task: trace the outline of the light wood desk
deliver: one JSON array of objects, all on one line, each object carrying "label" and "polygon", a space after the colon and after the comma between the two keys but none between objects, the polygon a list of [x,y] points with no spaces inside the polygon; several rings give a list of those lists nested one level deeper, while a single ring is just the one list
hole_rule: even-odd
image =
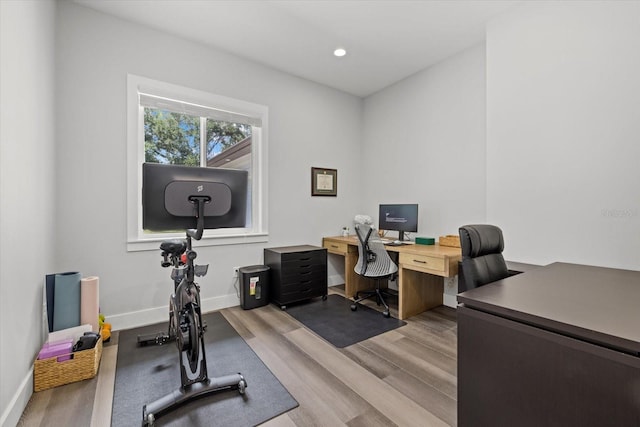
[{"label": "light wood desk", "polygon": [[[398,318],[404,319],[443,304],[444,277],[453,277],[457,274],[459,262],[461,258],[461,249],[436,245],[419,245],[411,244],[399,246],[386,246],[387,252],[397,252],[399,256],[399,264],[398,283],[399,299]],[[355,273],[354,269],[358,259],[358,243],[356,235],[345,237],[340,236],[323,238],[323,246],[329,253],[345,256],[345,296],[350,299],[358,291],[373,287],[371,279],[366,279]]]}]

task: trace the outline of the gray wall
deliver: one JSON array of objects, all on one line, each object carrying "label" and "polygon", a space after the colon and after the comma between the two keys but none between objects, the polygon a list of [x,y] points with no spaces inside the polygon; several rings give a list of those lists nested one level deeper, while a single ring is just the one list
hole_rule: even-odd
[{"label": "gray wall", "polygon": [[32,388],[30,373],[34,357],[42,341],[42,292],[44,276],[53,269],[57,249],[54,245],[55,219],[55,176],[54,43],[55,4],[51,2],[0,2],[0,237],[0,425],[14,426],[31,394]]},{"label": "gray wall", "polygon": [[[505,256],[510,260],[540,264],[561,261],[640,270],[640,167],[640,119],[640,104],[640,4],[636,2],[528,2],[498,17],[487,28],[486,52],[480,45],[408,78],[365,99],[363,147],[363,211],[377,217],[378,202],[420,202],[419,235],[438,237],[443,234],[455,234],[462,223],[491,222],[504,228],[506,243]],[[451,284],[444,292],[451,295],[455,284]]]},{"label": "gray wall", "polygon": [[[167,305],[172,286],[168,271],[160,267],[159,251],[126,252],[126,75],[130,73],[269,106],[268,195],[269,243],[199,248],[199,260],[210,263],[209,274],[200,280],[204,309],[212,309],[236,300],[232,274],[232,267],[262,263],[263,247],[307,243],[320,245],[323,235],[334,235],[359,212],[359,160],[362,123],[362,99],[270,69],[229,54],[119,20],[68,2],[2,2],[2,9],[2,263],[0,348],[2,389],[0,403],[1,425],[14,425],[32,392],[31,362],[42,342],[42,286],[45,273],[73,270],[100,277],[100,308],[117,329],[167,318]],[[339,174],[338,197],[310,197],[311,166],[337,169]],[[332,278],[340,273],[331,267]]]},{"label": "gray wall", "polygon": [[366,181],[362,183],[363,203],[366,213],[377,219],[379,203],[419,203],[418,236],[437,237],[448,234],[456,234],[460,223],[484,220],[485,216],[485,93],[485,50],[483,44],[458,54],[439,64],[407,78],[365,99],[363,147],[363,171]]},{"label": "gray wall", "polygon": [[[362,184],[364,212],[377,219],[379,203],[419,203],[418,236],[437,238],[442,235],[457,234],[459,225],[485,221],[486,210],[485,80],[485,46],[483,44],[462,52],[435,66],[420,72],[365,99],[363,150],[363,175],[365,180]],[[457,280],[445,280],[445,305],[456,306]]]},{"label": "gray wall", "polygon": [[[59,253],[58,268],[80,270],[84,275],[99,275],[101,308],[116,329],[166,319],[168,297],[172,289],[169,271],[159,267],[160,251],[126,252],[126,79],[128,73],[268,106],[269,110],[268,161],[269,243],[206,247],[198,249],[199,260],[210,263],[209,274],[200,280],[204,309],[213,309],[238,303],[233,285],[233,266],[261,264],[263,247],[306,243],[319,245],[324,234],[338,234],[340,227],[352,218],[360,201],[357,182],[362,121],[362,99],[282,73],[235,56],[102,14],[67,2],[60,4],[58,28],[57,108],[59,121],[57,166],[59,170],[57,224],[57,245],[73,249]],[[310,166],[338,169],[338,198],[311,198],[310,193]]]},{"label": "gray wall", "polygon": [[506,242],[506,254],[512,260],[542,264],[561,261],[640,270],[640,2],[542,2],[524,5],[500,17],[487,27],[487,220],[503,226]]},{"label": "gray wall", "polygon": [[[211,262],[210,274],[201,281],[204,297],[211,307],[233,295],[231,266],[262,263],[262,247],[319,242],[323,235],[335,234],[359,212],[375,216],[380,202],[418,202],[421,210],[420,235],[454,234],[461,223],[490,221],[505,228],[508,259],[538,263],[560,260],[640,270],[638,164],[640,45],[638,3],[528,3],[489,24],[486,45],[474,47],[363,100],[252,63],[229,54],[159,33],[65,2],[57,6],[56,48],[53,43],[55,8],[51,2],[0,2],[2,22],[0,186],[1,196],[0,311],[0,425],[14,425],[31,393],[31,359],[14,355],[34,355],[41,342],[41,282],[46,273],[71,269],[101,277],[101,306],[108,319],[123,326],[151,319],[164,320],[171,283],[156,251],[126,252],[126,73],[131,73],[269,106],[269,243],[202,248],[199,258]],[[338,198],[310,198],[310,166],[338,168]],[[329,274],[333,281],[340,280],[341,261],[332,258]],[[26,208],[38,196],[38,211]]]}]

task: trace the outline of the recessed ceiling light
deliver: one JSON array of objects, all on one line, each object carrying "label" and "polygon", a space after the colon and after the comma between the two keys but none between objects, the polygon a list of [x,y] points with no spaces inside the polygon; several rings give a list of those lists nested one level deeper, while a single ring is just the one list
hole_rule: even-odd
[{"label": "recessed ceiling light", "polygon": [[338,57],[342,57],[346,55],[346,50],[343,48],[338,48],[334,50],[334,56]]}]

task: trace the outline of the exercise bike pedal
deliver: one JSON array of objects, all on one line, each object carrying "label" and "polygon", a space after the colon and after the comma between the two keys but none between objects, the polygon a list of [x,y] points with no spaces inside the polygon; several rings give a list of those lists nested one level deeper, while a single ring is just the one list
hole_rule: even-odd
[{"label": "exercise bike pedal", "polygon": [[167,334],[163,332],[159,332],[161,333],[142,335],[138,335],[137,340],[139,346],[160,345],[165,344],[171,340],[171,337]]}]

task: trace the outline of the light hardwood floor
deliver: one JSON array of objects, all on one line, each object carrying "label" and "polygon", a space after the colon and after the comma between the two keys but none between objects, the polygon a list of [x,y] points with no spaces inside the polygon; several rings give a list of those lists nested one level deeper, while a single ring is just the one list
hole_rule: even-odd
[{"label": "light hardwood floor", "polygon": [[[299,403],[298,407],[263,424],[268,427],[309,426],[456,426],[456,355],[457,329],[455,309],[442,306],[408,319],[405,326],[342,349],[335,348],[274,305],[244,311],[238,306],[220,311]],[[34,393],[18,426],[110,426],[110,421],[117,349],[117,332],[111,342],[105,345],[99,373],[94,379]],[[330,293],[342,293],[341,287],[331,287]],[[391,304],[391,314],[397,317],[397,307]]]}]

